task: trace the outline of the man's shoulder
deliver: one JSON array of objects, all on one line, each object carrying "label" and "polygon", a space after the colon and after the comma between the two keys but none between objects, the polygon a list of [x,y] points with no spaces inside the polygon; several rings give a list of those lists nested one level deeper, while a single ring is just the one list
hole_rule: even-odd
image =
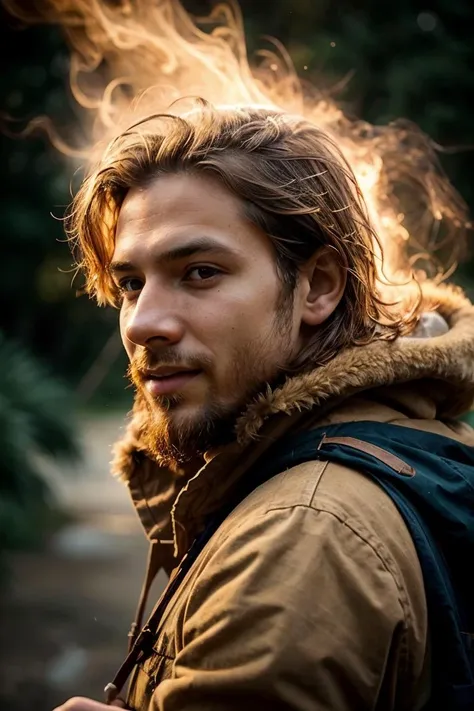
[{"label": "man's shoulder", "polygon": [[[405,523],[390,495],[380,486],[369,472],[364,470],[364,459],[360,457],[336,461],[325,461],[323,450],[318,452],[319,457],[284,469],[255,488],[237,509],[236,515],[245,517],[247,512],[264,514],[271,511],[303,507],[309,510],[331,513],[345,523],[364,528],[384,540],[401,539],[411,540]],[[474,444],[472,429],[461,423],[449,423],[437,421],[422,421],[405,418],[399,421],[374,423],[403,433],[403,440],[411,438],[415,430],[415,443],[418,442],[418,434],[438,435],[443,439],[462,444]],[[393,461],[405,462],[389,452],[358,439],[362,447],[358,447],[362,452],[376,458],[386,466],[392,466]]]},{"label": "man's shoulder", "polygon": [[[295,466],[279,473],[255,489],[234,511],[225,524],[227,535],[256,526],[264,538],[265,524],[278,531],[276,520],[280,514],[285,524],[281,526],[281,534],[292,540],[308,537],[308,545],[314,545],[312,540],[316,534],[321,545],[337,546],[353,538],[376,551],[384,565],[388,567],[402,586],[417,590],[424,602],[422,575],[415,547],[405,522],[389,495],[370,477],[355,469],[322,460],[311,460]],[[330,527],[321,525],[322,521],[321,515],[334,519],[334,525]],[[300,515],[291,517],[293,528],[289,523],[289,509],[299,509]],[[319,538],[325,536],[327,531],[333,540],[324,542]],[[260,545],[257,539],[254,544]]]},{"label": "man's shoulder", "polygon": [[237,516],[246,515],[247,511],[254,514],[299,507],[332,513],[344,521],[355,519],[368,522],[373,518],[378,519],[382,522],[387,511],[395,511],[398,523],[399,515],[389,496],[369,476],[355,469],[319,459],[315,459],[296,465],[277,474],[256,488],[236,509]]}]

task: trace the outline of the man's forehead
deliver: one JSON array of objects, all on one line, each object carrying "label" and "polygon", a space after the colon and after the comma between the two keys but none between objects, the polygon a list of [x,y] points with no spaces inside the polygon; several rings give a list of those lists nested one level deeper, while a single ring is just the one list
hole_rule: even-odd
[{"label": "man's forehead", "polygon": [[152,252],[159,253],[184,245],[188,241],[206,237],[236,253],[254,251],[257,246],[255,242],[269,241],[261,229],[250,223],[245,216],[240,200],[214,178],[210,179],[206,176],[179,174],[167,176],[161,176],[146,186],[133,188],[126,197],[120,212],[116,230],[114,260],[132,260],[130,255],[139,253],[144,257]]},{"label": "man's forehead", "polygon": [[160,176],[146,185],[133,188],[129,191],[122,205],[119,216],[118,230],[123,224],[150,220],[156,222],[167,220],[175,222],[204,217],[212,222],[218,222],[223,213],[223,207],[227,215],[232,214],[237,219],[240,213],[238,199],[216,180],[202,175],[196,175],[176,174],[178,175]]},{"label": "man's forehead", "polygon": [[151,191],[145,188],[137,189],[128,196],[120,213],[115,238],[114,261],[133,261],[151,256],[156,259],[170,252],[185,253],[189,243],[200,252],[225,249],[238,252],[243,234],[247,229],[238,216],[229,216],[229,210],[222,212],[222,201],[217,205],[204,205],[204,196],[197,200],[181,192],[181,187],[175,192],[160,194],[154,185]]}]

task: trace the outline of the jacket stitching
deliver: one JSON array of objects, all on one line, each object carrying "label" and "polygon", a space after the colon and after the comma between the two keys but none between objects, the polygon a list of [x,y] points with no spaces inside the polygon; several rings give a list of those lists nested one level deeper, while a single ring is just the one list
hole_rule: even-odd
[{"label": "jacket stitching", "polygon": [[175,661],[176,656],[172,656],[156,649],[157,648],[153,648],[153,656],[165,659],[171,661]]},{"label": "jacket stitching", "polygon": [[156,518],[152,508],[149,504],[148,498],[145,494],[145,491],[142,480],[142,476],[140,475],[137,482],[141,495],[142,499],[145,503],[147,511],[151,520],[155,526],[158,526],[158,522]]},{"label": "jacket stitching", "polygon": [[409,626],[412,621],[412,616],[407,593],[405,588],[394,569],[396,565],[387,550],[385,557],[379,549],[385,547],[381,541],[371,542],[369,539],[374,537],[369,531],[365,530],[364,536],[361,531],[356,530],[342,515],[321,506],[316,507],[304,504],[297,504],[288,506],[276,506],[267,510],[267,512],[274,511],[281,511],[300,508],[307,509],[319,513],[325,513],[337,519],[341,524],[347,528],[364,544],[369,547],[380,561],[385,569],[390,575],[399,594],[398,597],[404,620],[404,624],[403,643],[402,648],[406,651],[406,655],[403,661],[405,670],[408,667],[408,657],[409,647],[407,633]]}]

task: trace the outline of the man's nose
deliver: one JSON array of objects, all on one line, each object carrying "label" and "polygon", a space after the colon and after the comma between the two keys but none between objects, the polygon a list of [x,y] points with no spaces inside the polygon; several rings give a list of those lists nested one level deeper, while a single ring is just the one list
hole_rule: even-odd
[{"label": "man's nose", "polygon": [[144,347],[157,340],[167,345],[176,344],[184,337],[184,324],[177,311],[175,298],[171,295],[145,286],[142,290],[134,307],[129,313],[124,315],[123,334],[128,340],[137,345]]}]

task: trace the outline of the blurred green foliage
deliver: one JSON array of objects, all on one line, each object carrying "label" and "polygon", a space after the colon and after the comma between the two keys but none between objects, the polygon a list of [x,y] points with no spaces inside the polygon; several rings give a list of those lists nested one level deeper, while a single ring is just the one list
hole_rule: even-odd
[{"label": "blurred green foliage", "polygon": [[[45,138],[12,139],[3,131],[0,138],[3,177],[0,207],[0,234],[2,249],[2,267],[0,283],[0,437],[0,556],[6,550],[40,543],[49,526],[61,519],[61,513],[41,473],[37,456],[71,458],[77,456],[74,412],[79,403],[75,392],[116,325],[116,313],[97,310],[89,300],[77,298],[72,283],[72,261],[60,221],[52,218],[51,213],[60,217],[70,199],[69,180],[72,169],[56,151],[51,149]],[[2,111],[22,120],[7,126],[15,134],[30,120],[42,112],[68,124],[73,117],[73,105],[67,93],[67,53],[59,33],[50,28],[35,28],[20,32],[9,29],[15,23],[2,11],[0,26],[0,48],[2,67],[9,67],[0,77],[0,103]],[[0,557],[0,574],[4,573],[4,560]],[[100,394],[106,399],[107,380]]]},{"label": "blurred green foliage", "polygon": [[[74,404],[69,388],[65,386],[21,346],[6,338],[0,333],[0,450],[2,454],[0,461],[0,554],[6,550],[40,543],[51,521],[50,513],[55,510],[51,493],[40,472],[38,456],[74,459],[78,454],[77,435],[75,431],[72,413]],[[3,562],[0,557],[0,574]]]},{"label": "blurred green foliage", "polygon": [[[38,136],[26,139],[14,139],[3,133],[0,145],[4,177],[0,210],[1,218],[0,225],[4,267],[0,284],[0,300],[4,307],[1,312],[0,327],[6,335],[22,343],[74,387],[78,385],[96,359],[116,324],[116,312],[97,309],[87,298],[78,299],[75,292],[80,286],[80,279],[73,280],[73,261],[65,240],[61,218],[70,199],[70,182],[75,167],[49,145],[46,137]],[[16,23],[3,14],[1,26],[5,41],[0,43],[3,65],[10,68],[0,78],[0,104],[3,111],[21,120],[8,124],[9,130],[16,133],[26,126],[29,120],[41,114],[51,116],[58,127],[74,124],[74,105],[67,90],[68,54],[59,34],[54,28],[42,27],[19,31],[7,31]]]}]

